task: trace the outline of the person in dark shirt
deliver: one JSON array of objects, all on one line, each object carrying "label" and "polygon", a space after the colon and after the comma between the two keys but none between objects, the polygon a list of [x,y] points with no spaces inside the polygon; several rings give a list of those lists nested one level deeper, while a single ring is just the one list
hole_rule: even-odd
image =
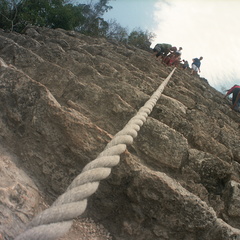
[{"label": "person in dark shirt", "polygon": [[161,44],[156,44],[154,48],[153,49],[153,56],[155,56],[159,53],[161,52]]},{"label": "person in dark shirt", "polygon": [[224,97],[225,99],[228,95],[233,94],[232,101],[232,106],[231,108],[235,110],[239,109],[238,108],[238,105],[240,105],[240,86],[238,85],[234,85],[233,87],[228,90],[227,91],[226,95]]},{"label": "person in dark shirt", "polygon": [[158,60],[160,59],[158,58],[162,58],[162,59],[167,56],[167,55],[170,51],[172,47],[172,45],[170,44],[163,43],[161,44],[160,45],[161,50],[156,54],[157,61]]},{"label": "person in dark shirt", "polygon": [[204,58],[202,57],[198,58],[195,58],[193,59],[192,68],[191,74],[196,75],[197,75],[198,71],[200,73],[201,60]]},{"label": "person in dark shirt", "polygon": [[188,61],[183,59],[182,61],[183,63],[183,67],[182,65],[183,69],[188,69],[189,68],[189,64]]}]

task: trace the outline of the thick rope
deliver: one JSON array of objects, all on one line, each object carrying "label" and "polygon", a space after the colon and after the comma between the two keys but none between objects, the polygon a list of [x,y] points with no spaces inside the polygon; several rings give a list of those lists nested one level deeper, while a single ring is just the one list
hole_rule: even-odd
[{"label": "thick rope", "polygon": [[35,217],[28,225],[25,231],[14,239],[16,240],[50,240],[59,238],[70,230],[73,220],[74,219],[79,216],[85,211],[87,204],[87,198],[97,191],[99,185],[99,181],[107,178],[111,172],[111,168],[117,165],[120,160],[120,156],[126,149],[126,145],[132,144],[135,137],[155,105],[174,72],[176,68],[174,68],[167,78],[162,83],[143,107],[141,107],[135,116],[126,124],[124,128],[115,135],[112,140],[108,143],[103,152],[100,153],[96,159],[86,165],[81,172],[73,181],[67,189],[65,193],[58,197],[51,207],[47,209]]}]

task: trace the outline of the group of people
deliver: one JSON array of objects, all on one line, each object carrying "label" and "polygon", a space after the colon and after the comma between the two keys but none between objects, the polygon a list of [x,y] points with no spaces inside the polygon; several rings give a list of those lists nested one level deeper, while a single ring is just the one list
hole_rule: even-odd
[{"label": "group of people", "polygon": [[181,57],[182,47],[181,47],[178,49],[170,44],[163,43],[161,44],[156,44],[153,50],[153,55],[155,55],[157,60],[158,60],[161,58],[163,63],[167,64],[169,66],[173,65],[177,66],[180,62]]},{"label": "group of people", "polygon": [[[190,69],[189,64],[187,60],[181,60],[182,48],[183,47],[179,47],[179,49],[178,49],[170,44],[163,43],[159,44],[158,42],[153,49],[153,56],[157,56],[156,57],[157,62],[161,57],[163,63],[169,66],[173,66],[177,67],[182,61],[183,63],[182,65],[183,69]],[[202,57],[198,58],[194,58],[192,64],[192,69],[191,74],[193,75],[197,75],[199,71],[200,73],[201,60],[204,58]]]},{"label": "group of people", "polygon": [[[162,63],[163,63],[169,66],[175,66],[177,67],[181,62],[182,64],[182,68],[185,69],[190,69],[189,64],[187,60],[181,60],[182,48],[182,47],[177,48],[172,46],[171,44],[162,43],[160,44],[156,44],[154,48],[153,49],[153,56],[156,56],[156,60],[162,59]],[[234,85],[233,87],[229,89],[224,97],[225,99],[228,95],[232,94],[232,104],[231,108],[236,111],[240,111],[239,109],[240,107],[240,85]],[[196,75],[200,72],[201,60],[204,58],[202,57],[198,58],[194,58],[192,59],[191,70],[191,75]]]}]

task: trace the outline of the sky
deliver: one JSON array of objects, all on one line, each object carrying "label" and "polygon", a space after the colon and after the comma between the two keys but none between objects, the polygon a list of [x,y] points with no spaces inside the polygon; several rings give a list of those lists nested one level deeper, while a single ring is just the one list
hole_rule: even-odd
[{"label": "sky", "polygon": [[139,28],[155,34],[156,36],[151,45],[152,49],[158,43],[169,43],[177,47],[182,47],[182,59],[188,60],[190,66],[193,58],[203,57],[201,68],[200,76],[207,79],[209,84],[216,89],[222,92],[236,84],[240,84],[240,61],[238,57],[238,52],[240,52],[240,16],[239,12],[240,8],[240,0],[111,0],[109,3],[113,8],[103,16],[105,20],[115,19],[122,27],[126,27],[130,32],[134,29]]}]

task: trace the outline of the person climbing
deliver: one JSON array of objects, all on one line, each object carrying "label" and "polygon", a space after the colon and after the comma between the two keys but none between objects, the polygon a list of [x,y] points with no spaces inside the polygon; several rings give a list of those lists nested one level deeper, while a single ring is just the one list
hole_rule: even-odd
[{"label": "person climbing", "polygon": [[156,44],[153,49],[153,56],[155,56],[159,53],[161,52],[161,44]]},{"label": "person climbing", "polygon": [[162,58],[163,59],[166,55],[167,57],[167,54],[171,51],[169,50],[173,47],[172,46],[171,44],[162,43],[161,45],[160,43],[161,49],[161,51],[156,54],[157,61],[161,56]]},{"label": "person climbing", "polygon": [[174,47],[171,46],[167,51],[164,52],[166,53],[162,55],[162,63],[166,64],[166,65],[170,66],[169,61],[170,63],[170,60],[174,54],[177,50],[177,49],[178,48]]},{"label": "person climbing", "polygon": [[197,75],[198,71],[200,73],[201,60],[204,58],[202,57],[198,58],[191,59],[193,60],[192,67],[191,75],[192,74],[193,75]]},{"label": "person climbing", "polygon": [[183,69],[188,69],[189,68],[189,64],[188,61],[183,59],[182,61],[183,63],[183,67],[182,65]]},{"label": "person climbing", "polygon": [[180,47],[179,48],[176,52],[176,53],[177,56],[181,56],[182,52],[182,49],[184,48]]},{"label": "person climbing", "polygon": [[181,60],[182,48],[183,47],[179,47],[179,49],[175,51],[172,52],[174,53],[172,53],[170,58],[169,65],[173,65],[177,67],[179,64]]},{"label": "person climbing", "polygon": [[240,106],[240,85],[236,85],[236,83],[233,87],[228,90],[227,91],[227,92],[224,97],[225,100],[227,96],[231,94],[233,94],[232,99],[232,107],[230,107],[234,110],[238,110],[238,106]]}]

